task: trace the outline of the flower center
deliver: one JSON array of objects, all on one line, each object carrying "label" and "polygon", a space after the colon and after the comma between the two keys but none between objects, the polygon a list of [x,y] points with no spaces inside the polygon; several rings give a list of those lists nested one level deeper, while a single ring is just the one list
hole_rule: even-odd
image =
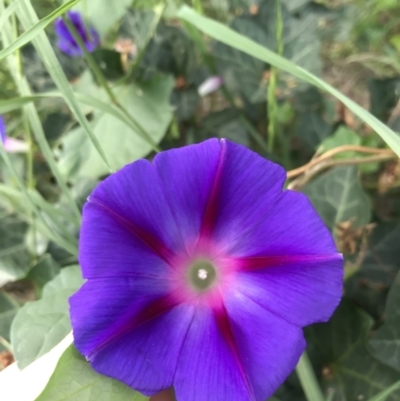
[{"label": "flower center", "polygon": [[209,261],[204,259],[200,259],[195,261],[189,266],[188,273],[188,279],[191,285],[196,289],[200,291],[203,291],[208,289],[215,283],[217,274],[214,265]]}]

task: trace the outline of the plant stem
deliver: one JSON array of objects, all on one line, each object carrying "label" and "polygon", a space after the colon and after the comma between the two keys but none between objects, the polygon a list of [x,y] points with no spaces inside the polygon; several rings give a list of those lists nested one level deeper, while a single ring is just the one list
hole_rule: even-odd
[{"label": "plant stem", "polygon": [[[267,104],[268,126],[268,149],[271,154],[273,151],[275,138],[278,130],[277,117],[278,107],[277,100],[275,94],[276,89],[278,80],[278,76],[279,70],[275,67],[271,66],[270,77],[267,94]],[[279,55],[283,55],[283,42],[282,40],[283,30],[282,11],[281,0],[276,0],[276,30],[277,52]]]},{"label": "plant stem", "polygon": [[296,368],[296,371],[304,392],[308,401],[324,401],[324,397],[322,392],[320,388],[311,364],[306,351],[304,351],[302,355]]},{"label": "plant stem", "polygon": [[[287,178],[293,178],[304,173],[311,168],[325,160],[326,160],[337,154],[344,152],[350,151],[370,154],[381,155],[387,155],[389,159],[396,156],[392,150],[388,149],[379,149],[370,147],[366,147],[357,145],[344,145],[332,149],[326,152],[320,156],[312,159],[310,162],[298,168],[291,170],[287,172]],[[365,160],[364,163],[370,162],[370,158],[364,158],[362,159],[349,159],[354,162],[344,163],[346,161],[344,160],[336,162],[336,164],[359,164]],[[379,158],[378,159],[374,159],[371,161],[380,161],[383,159]],[[358,160],[355,163],[354,160]]]}]

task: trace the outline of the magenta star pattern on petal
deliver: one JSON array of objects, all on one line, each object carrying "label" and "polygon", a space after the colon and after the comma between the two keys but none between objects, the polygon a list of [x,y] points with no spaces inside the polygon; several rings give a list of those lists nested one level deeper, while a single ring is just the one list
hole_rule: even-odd
[{"label": "magenta star pattern on petal", "polygon": [[305,346],[302,327],[311,323],[327,321],[340,301],[342,290],[343,260],[336,250],[332,237],[305,195],[282,189],[286,176],[283,168],[263,158],[244,147],[225,140],[212,139],[200,144],[160,153],[152,162],[140,160],[111,175],[94,190],[84,208],[79,257],[86,284],[70,299],[71,316],[75,345],[97,371],[120,380],[147,396],[174,386],[178,401],[262,401],[268,398],[294,369]]}]

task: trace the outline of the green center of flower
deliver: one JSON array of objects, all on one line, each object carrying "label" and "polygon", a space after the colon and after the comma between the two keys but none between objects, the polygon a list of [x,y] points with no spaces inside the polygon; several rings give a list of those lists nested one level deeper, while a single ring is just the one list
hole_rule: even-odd
[{"label": "green center of flower", "polygon": [[200,291],[206,290],[212,286],[215,281],[217,276],[215,267],[213,265],[209,260],[199,259],[190,265],[188,271],[188,278],[191,285],[196,289]]}]

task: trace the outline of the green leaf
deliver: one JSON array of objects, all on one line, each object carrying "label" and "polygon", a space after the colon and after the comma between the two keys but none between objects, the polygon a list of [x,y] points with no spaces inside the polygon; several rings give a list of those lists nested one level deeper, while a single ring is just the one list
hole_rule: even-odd
[{"label": "green leaf", "polygon": [[71,330],[69,315],[68,299],[83,283],[79,266],[75,265],[62,269],[60,274],[45,285],[43,289],[42,298],[36,301],[25,304],[19,311],[13,322],[11,330],[11,341],[13,349],[19,368],[22,369],[50,350],[62,340]]},{"label": "green leaf", "polygon": [[[373,323],[372,319],[364,312],[357,308],[349,300],[343,300],[329,322],[324,324],[316,324],[306,330],[309,346],[309,355],[317,366],[316,370],[323,373],[322,384],[327,393],[333,393],[333,399],[344,400],[365,400],[378,394],[393,384],[400,380],[400,374],[393,369],[385,365],[371,355],[366,346],[367,335]],[[400,401],[400,390],[394,392],[386,399],[390,401]]]},{"label": "green leaf", "polygon": [[[6,341],[10,341],[10,332],[11,324],[19,308],[18,303],[13,300],[10,296],[3,292],[0,292],[0,337],[3,337]],[[0,343],[0,350],[1,352],[4,348]]]},{"label": "green leaf", "polygon": [[367,224],[370,219],[370,214],[371,204],[369,198],[363,190],[359,181],[358,174],[358,170],[356,166],[340,166],[319,177],[304,189],[304,193],[308,196],[327,226],[333,231],[335,226],[339,223],[354,219],[353,226],[358,227]]},{"label": "green leaf", "polygon": [[132,5],[132,0],[120,0],[111,2],[108,0],[83,0],[73,9],[79,10],[84,16],[96,29],[104,37],[108,32],[126,13],[128,8]]},{"label": "green leaf", "polygon": [[26,279],[32,280],[37,288],[40,290],[50,281],[54,279],[60,272],[60,267],[49,254],[45,254],[41,259],[29,272]]},{"label": "green leaf", "polygon": [[328,92],[339,100],[355,114],[379,134],[382,138],[392,149],[396,154],[400,156],[400,140],[399,136],[366,110],[318,77],[268,49],[237,33],[222,24],[200,15],[190,8],[186,6],[182,6],[178,13],[178,17],[190,23],[208,35],[226,44],[244,52],[254,57],[272,65]]},{"label": "green leaf", "polygon": [[368,82],[368,86],[370,97],[370,109],[371,113],[382,121],[387,121],[390,116],[392,110],[397,104],[399,100],[400,82],[400,78],[389,78],[387,79],[372,79]]},{"label": "green leaf", "polygon": [[25,239],[28,227],[29,226],[15,214],[10,212],[0,206],[0,287],[9,281],[14,281],[25,276],[30,267],[30,258]]},{"label": "green leaf", "polygon": [[383,390],[379,393],[373,397],[368,400],[369,401],[386,401],[389,395],[390,395],[396,390],[400,388],[400,381],[397,382],[387,388]]},{"label": "green leaf", "polygon": [[373,354],[384,363],[396,369],[400,372],[400,275],[398,274],[396,279],[392,285],[388,295],[385,312],[385,322],[374,334],[369,343],[375,353]]},{"label": "green leaf", "polygon": [[[173,86],[173,81],[171,77],[157,76],[145,83],[122,86],[115,90],[116,95],[121,103],[150,136],[154,143],[158,143],[164,136],[172,118],[172,109],[169,100]],[[95,113],[94,131],[97,139],[103,144],[107,157],[117,169],[121,168],[125,165],[147,155],[154,147],[141,137],[137,129],[123,118],[111,114]],[[63,144],[63,149],[60,155],[60,162],[62,170],[71,177],[87,177],[98,178],[108,172],[91,143],[87,140],[81,129],[76,129],[64,137]]]},{"label": "green leaf", "polygon": [[92,54],[93,58],[97,63],[105,78],[111,81],[119,79],[124,77],[124,72],[121,59],[121,54],[113,50],[99,48],[95,50]]},{"label": "green leaf", "polygon": [[154,11],[150,9],[140,9],[138,10],[129,10],[126,14],[122,21],[120,31],[120,35],[124,37],[128,37],[134,40],[134,42],[137,47],[139,51],[143,50],[146,46],[152,35],[153,31],[152,26],[154,21],[157,17]]},{"label": "green leaf", "polygon": [[[218,63],[220,73],[223,75],[224,83],[231,91],[243,94],[248,100],[253,99],[257,100],[255,95],[257,94],[261,81],[264,72],[267,68],[266,64],[258,59],[250,56],[244,52],[240,51],[233,47],[221,43],[217,43],[213,51]],[[236,31],[250,38],[264,46],[270,46],[271,44],[267,35],[257,23],[245,17],[237,17],[232,22],[231,27]],[[266,95],[264,90],[264,96],[262,100],[265,100]]]},{"label": "green leaf", "polygon": [[[365,145],[366,139],[362,138],[355,132],[349,128],[345,126],[341,125],[335,132],[333,135],[325,139],[321,144],[319,148],[320,152],[325,152],[329,150],[340,146],[349,145]],[[336,154],[332,158],[339,159],[344,159],[366,157],[370,154],[360,154],[359,152],[351,151],[347,151]],[[379,163],[368,163],[359,165],[359,170],[364,173],[372,173],[376,171],[379,167]],[[377,147],[375,143],[375,147]]]},{"label": "green leaf", "polygon": [[[352,130],[344,126],[340,126],[331,137],[326,138],[321,144],[319,149],[321,152],[325,152],[334,148],[345,145],[361,145],[362,140],[360,136]],[[333,157],[339,159],[344,159],[356,157],[358,153],[351,151],[339,153]]]},{"label": "green leaf", "polygon": [[332,131],[332,126],[326,122],[322,115],[320,111],[314,110],[306,111],[300,114],[296,131],[296,135],[306,144],[313,150],[314,150],[325,140],[331,135]]},{"label": "green leaf", "polygon": [[294,12],[296,11],[308,3],[312,1],[310,0],[282,0],[282,3],[287,7],[290,12]]},{"label": "green leaf", "polygon": [[392,285],[394,278],[400,270],[400,248],[398,245],[400,242],[400,225],[397,223],[382,223],[375,227],[369,239],[369,243],[359,271],[346,281],[346,294],[376,319],[382,321],[388,289]]},{"label": "green leaf", "polygon": [[144,401],[149,399],[118,381],[99,374],[94,371],[86,360],[78,352],[72,345],[62,355],[50,380],[46,387],[36,401],[129,401]]},{"label": "green leaf", "polygon": [[181,121],[189,120],[195,113],[198,105],[200,101],[200,98],[197,92],[197,88],[193,87],[177,90],[172,91],[171,102],[175,109],[175,114],[178,120]]}]

